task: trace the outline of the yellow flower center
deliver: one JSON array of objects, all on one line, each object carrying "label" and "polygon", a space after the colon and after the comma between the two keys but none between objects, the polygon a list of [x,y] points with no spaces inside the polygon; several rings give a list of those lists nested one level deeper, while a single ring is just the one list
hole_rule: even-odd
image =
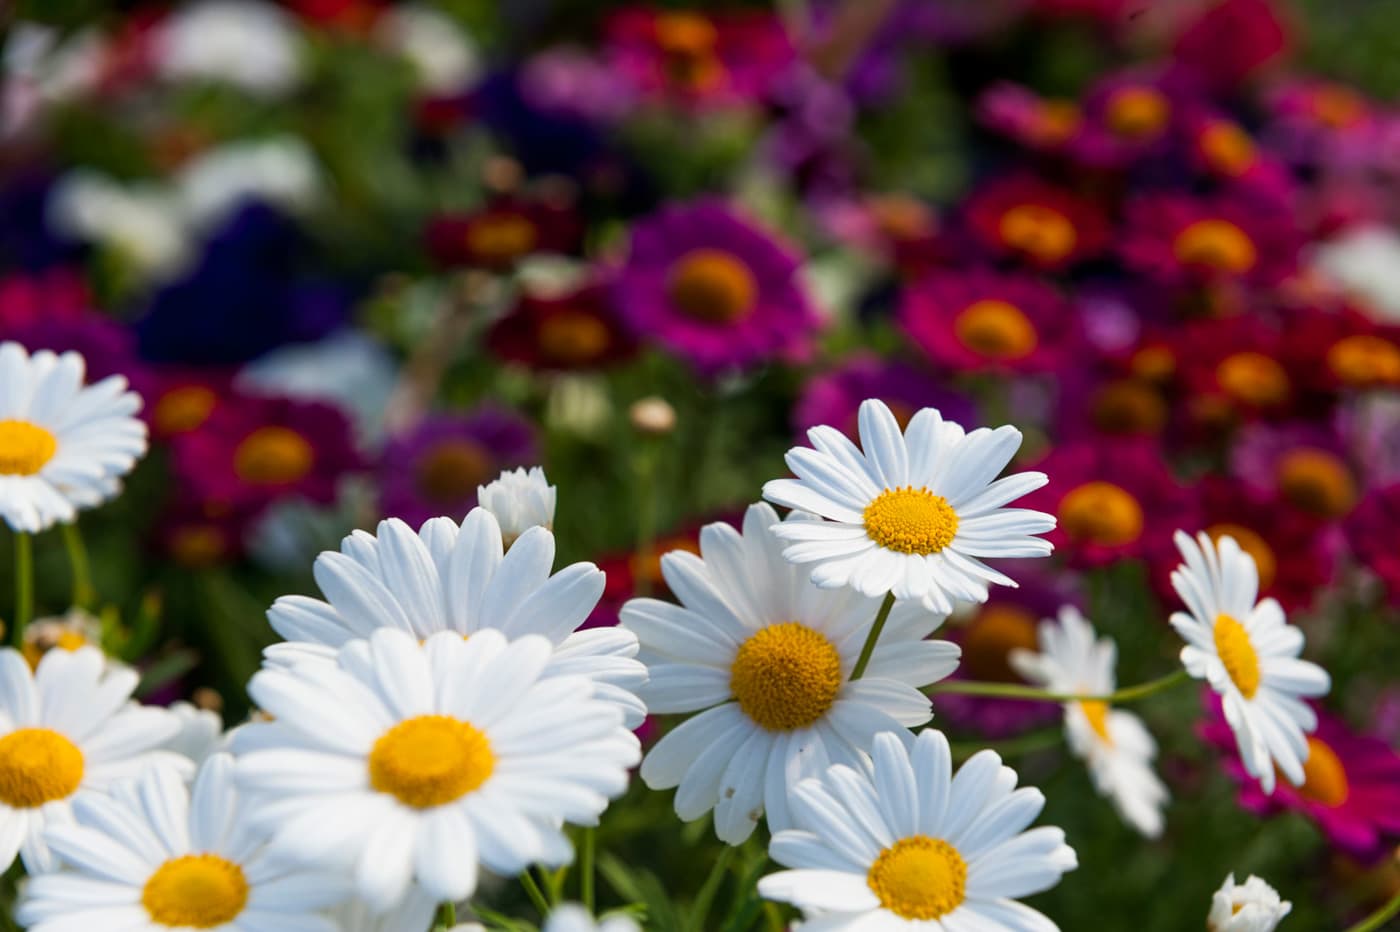
[{"label": "yellow flower center", "polygon": [[1261,678],[1258,656],[1243,625],[1231,616],[1223,613],[1216,617],[1213,633],[1217,653],[1231,679],[1244,697],[1250,700],[1257,693]]},{"label": "yellow flower center", "polygon": [[1277,570],[1277,560],[1274,550],[1260,534],[1252,529],[1235,523],[1224,522],[1215,524],[1207,528],[1207,534],[1217,543],[1224,536],[1231,536],[1244,552],[1253,559],[1257,569],[1260,591],[1267,591],[1274,581]]},{"label": "yellow flower center", "polygon": [[741,259],[726,250],[705,248],[693,250],[676,262],[669,272],[668,297],[682,313],[698,321],[713,324],[729,324],[745,318],[754,310],[757,294],[757,287],[752,271]]},{"label": "yellow flower center", "polygon": [[424,715],[402,721],[380,736],[369,754],[368,765],[371,786],[377,791],[390,794],[406,805],[416,808],[431,808],[449,803],[479,788],[493,774],[496,759],[487,736],[468,722],[444,715]]},{"label": "yellow flower center", "polygon": [[32,670],[37,670],[38,664],[48,651],[58,649],[72,652],[88,644],[88,640],[81,631],[70,628],[51,629],[46,630],[38,624],[26,629],[24,642],[21,648],[21,653]]},{"label": "yellow flower center", "polygon": [[288,428],[274,425],[258,428],[241,441],[234,453],[234,469],[238,477],[248,483],[258,485],[282,485],[296,482],[308,474],[314,465],[315,452],[311,445],[300,433]]},{"label": "yellow flower center", "polygon": [[1106,120],[1110,128],[1119,135],[1134,140],[1141,140],[1158,135],[1166,126],[1171,112],[1170,102],[1163,93],[1153,87],[1129,87],[1118,91],[1112,95],[1106,106]]},{"label": "yellow flower center", "polygon": [[835,701],[842,683],[840,656],[833,644],[822,634],[798,622],[786,622],[765,627],[749,637],[740,647],[731,668],[730,687],[742,710],[751,720],[769,731],[789,731],[809,726],[825,715]]},{"label": "yellow flower center", "polygon": [[1258,259],[1257,250],[1253,241],[1240,227],[1230,221],[1218,218],[1209,218],[1193,222],[1177,234],[1173,246],[1175,256],[1181,263],[1203,266],[1213,270],[1237,275],[1246,273],[1254,267]]},{"label": "yellow flower center", "polygon": [[867,884],[879,899],[882,906],[904,919],[925,920],[937,919],[957,909],[964,901],[968,867],[957,849],[945,841],[920,835],[901,839],[881,852],[868,871]]},{"label": "yellow flower center", "polygon": [[1154,383],[1169,380],[1176,373],[1176,356],[1170,347],[1158,344],[1144,347],[1136,351],[1130,359],[1130,368],[1135,376]]},{"label": "yellow flower center", "polygon": [[250,889],[243,871],[239,865],[213,854],[196,854],[166,860],[148,879],[143,889],[141,902],[154,923],[169,927],[207,929],[226,924],[238,916],[247,905]]},{"label": "yellow flower center", "polygon": [[992,604],[981,609],[967,628],[962,641],[962,662],[973,679],[1001,682],[1016,682],[1022,680],[1009,663],[1009,652],[1018,648],[1033,651],[1037,650],[1036,617],[1018,605]]},{"label": "yellow flower center", "polygon": [[1218,364],[1216,372],[1217,381],[1226,394],[1237,401],[1254,406],[1264,406],[1282,403],[1290,396],[1290,382],[1287,372],[1278,361],[1261,353],[1253,351],[1242,351],[1228,356]]},{"label": "yellow flower center", "polygon": [[1299,791],[1304,797],[1330,807],[1341,806],[1349,797],[1349,782],[1345,768],[1339,757],[1331,747],[1320,739],[1310,736],[1307,740],[1309,751],[1308,757],[1304,764],[1304,782]]},{"label": "yellow flower center", "polygon": [[1250,136],[1235,123],[1221,120],[1213,122],[1203,130],[1198,138],[1198,145],[1201,153],[1208,165],[1219,174],[1232,178],[1241,176],[1255,163],[1257,156],[1256,148]]},{"label": "yellow flower center", "polygon": [[607,326],[597,316],[580,311],[567,311],[550,316],[541,322],[537,338],[540,348],[545,356],[552,360],[568,364],[579,364],[595,359],[607,349],[611,341]]},{"label": "yellow flower center", "polygon": [[1365,117],[1366,105],[1362,98],[1351,89],[1338,85],[1330,85],[1314,91],[1311,102],[1314,115],[1318,120],[1332,128],[1341,129],[1355,125]]},{"label": "yellow flower center", "polygon": [[1321,449],[1305,447],[1289,451],[1280,458],[1276,471],[1279,488],[1287,500],[1300,509],[1322,517],[1335,518],[1347,514],[1355,504],[1358,497],[1357,487],[1349,469],[1336,455]]},{"label": "yellow flower center", "polygon": [[1038,344],[1038,333],[1029,318],[1015,305],[997,299],[984,299],[971,304],[957,315],[954,322],[954,331],[960,342],[977,353],[996,360],[1011,360],[1023,358],[1033,352]]},{"label": "yellow flower center", "polygon": [[459,438],[441,441],[425,454],[417,465],[415,473],[416,487],[429,500],[440,503],[455,503],[471,497],[479,486],[492,477],[493,459],[489,451],[473,440]]},{"label": "yellow flower center", "polygon": [[1339,380],[1352,387],[1368,387],[1400,384],[1400,348],[1390,341],[1375,335],[1361,334],[1342,338],[1330,348],[1327,354],[1327,366]]},{"label": "yellow flower center", "polygon": [[37,474],[57,451],[57,440],[51,432],[44,428],[23,420],[5,419],[0,421],[0,475],[20,475],[27,476]]},{"label": "yellow flower center", "polygon": [[1078,240],[1077,231],[1069,218],[1059,211],[1044,205],[1029,203],[1014,206],[1002,215],[999,225],[999,233],[1004,245],[1029,254],[1042,263],[1053,263],[1065,258],[1074,250]]},{"label": "yellow flower center", "polygon": [[716,44],[718,37],[717,29],[707,17],[693,12],[678,11],[658,14],[654,22],[654,29],[657,42],[662,48],[673,54],[701,55],[710,52]]},{"label": "yellow flower center", "polygon": [[1141,505],[1133,495],[1118,485],[1094,479],[1071,490],[1061,500],[1058,510],[1059,523],[1071,539],[1107,546],[1119,546],[1131,543],[1141,536],[1144,526],[1144,514]]},{"label": "yellow flower center", "polygon": [[200,385],[188,385],[172,389],[160,397],[154,408],[153,421],[158,431],[167,435],[183,433],[196,429],[205,422],[217,403],[217,396],[210,388]]},{"label": "yellow flower center", "polygon": [[926,555],[940,552],[954,540],[959,526],[959,517],[944,497],[923,488],[906,487],[885,490],[866,506],[863,514],[864,526],[869,538],[884,548],[905,553]]},{"label": "yellow flower center", "polygon": [[467,251],[475,257],[490,263],[506,263],[527,254],[533,249],[538,241],[538,230],[533,222],[518,213],[503,213],[483,216],[471,222],[465,234]]},{"label": "yellow flower center", "polygon": [[1107,703],[1099,701],[1088,701],[1078,703],[1079,707],[1085,718],[1093,730],[1104,743],[1112,745],[1113,741],[1108,730],[1108,716],[1110,707]]},{"label": "yellow flower center", "polygon": [[1095,425],[1104,432],[1115,434],[1144,433],[1159,433],[1165,426],[1169,413],[1167,405],[1159,392],[1152,387],[1136,379],[1122,379],[1105,384],[1095,395],[1092,406],[1092,415]]},{"label": "yellow flower center", "polygon": [[172,554],[176,561],[185,567],[203,567],[215,564],[224,556],[228,549],[228,543],[225,532],[215,525],[189,525],[175,529],[171,534],[169,545]]},{"label": "yellow flower center", "polygon": [[67,798],[78,789],[84,773],[84,757],[81,751],[71,740],[55,731],[45,728],[22,728],[0,738],[0,801],[13,808],[35,808],[52,801]]}]

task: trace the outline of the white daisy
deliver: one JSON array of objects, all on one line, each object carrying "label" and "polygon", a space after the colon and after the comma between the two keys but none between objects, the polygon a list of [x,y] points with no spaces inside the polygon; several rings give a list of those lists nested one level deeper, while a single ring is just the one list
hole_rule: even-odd
[{"label": "white daisy", "polygon": [[414,885],[399,903],[386,912],[376,912],[362,900],[352,899],[331,912],[338,932],[422,932],[429,929],[439,903]]},{"label": "white daisy", "polygon": [[529,528],[535,526],[552,529],[557,497],[557,488],[549,484],[541,467],[533,467],[527,471],[523,467],[502,472],[499,478],[486,485],[478,487],[478,503],[495,516],[501,528],[507,548]]},{"label": "white daisy", "polygon": [[302,79],[304,44],[295,19],[277,6],[255,0],[205,0],[179,8],[159,23],[154,32],[152,53],[156,70],[164,79],[180,81],[201,80],[224,82],[254,94],[273,96],[289,91]]},{"label": "white daisy", "polygon": [[440,11],[424,4],[401,4],[385,10],[377,19],[374,29],[375,37],[390,49],[398,53],[414,67],[420,88],[439,94],[458,93],[481,72],[481,56],[475,44],[454,19]]},{"label": "white daisy", "polygon": [[314,575],[328,602],[296,595],[279,598],[267,614],[272,627],[291,643],[270,646],[266,655],[271,662],[283,665],[318,656],[328,660],[341,645],[384,626],[404,630],[421,639],[441,630],[468,636],[485,629],[498,629],[511,640],[530,633],[545,636],[555,648],[546,675],[583,675],[595,681],[598,695],[623,709],[630,728],[640,724],[647,710],[635,692],[646,679],[646,668],[635,659],[639,645],[633,633],[617,627],[578,631],[603,593],[605,574],[592,563],[575,563],[551,575],[556,545],[552,533],[541,526],[526,530],[506,553],[501,530],[491,511],[477,507],[460,526],[447,517],[427,521],[417,535],[398,518],[381,522],[375,536],[359,530],[344,539],[340,552],[324,552],[315,560]]},{"label": "white daisy", "polygon": [[58,522],[75,521],[78,509],[99,505],[118,494],[122,478],[147,450],[147,426],[135,416],[141,406],[141,398],[128,390],[126,378],[116,375],[84,387],[85,362],[78,353],[39,351],[31,356],[19,343],[5,342],[0,345],[0,516],[16,531],[39,532]]},{"label": "white daisy", "polygon": [[1228,876],[1220,889],[1213,894],[1211,906],[1207,919],[1208,932],[1272,932],[1291,910],[1291,902],[1281,900],[1277,892],[1265,881],[1251,874],[1243,885],[1236,885],[1233,873]]},{"label": "white daisy", "polygon": [[772,508],[762,503],[748,507],[741,534],[724,522],[707,525],[700,534],[701,556],[677,550],[662,557],[662,574],[681,605],[650,599],[631,599],[621,611],[622,625],[638,634],[651,678],[641,693],[652,713],[701,712],[660,739],[644,760],[640,775],[653,790],[678,787],[674,809],[687,822],[714,808],[715,832],[728,844],[745,840],[765,810],[771,830],[789,827],[788,790],[797,779],[819,773],[832,762],[859,765],[876,733],[924,724],[931,716],[929,700],[917,689],[949,675],[956,667],[960,648],[948,642],[924,640],[943,620],[915,602],[896,604],[862,679],[849,680],[881,602],[849,589],[836,592],[816,588],[802,569],[782,559],[779,529],[817,519],[796,512],[780,525]]},{"label": "white daisy", "polygon": [[1179,530],[1174,539],[1186,563],[1172,572],[1171,583],[1190,613],[1174,612],[1170,624],[1187,643],[1181,650],[1180,659],[1191,677],[1206,680],[1221,697],[1225,718],[1234,732],[1245,769],[1259,780],[1266,794],[1274,791],[1276,765],[1295,786],[1304,783],[1303,764],[1309,752],[1306,734],[1316,729],[1317,715],[1303,699],[1324,695],[1330,690],[1330,677],[1322,667],[1299,658],[1304,645],[1303,632],[1287,623],[1281,606],[1272,597],[1256,602],[1259,575],[1254,561],[1228,534],[1215,543],[1203,532],[1195,540]]},{"label": "white daisy", "polygon": [[223,747],[225,740],[222,719],[219,714],[207,709],[200,708],[187,701],[179,700],[167,707],[176,717],[180,726],[178,731],[164,746],[186,757],[196,764],[200,764]]},{"label": "white daisy", "polygon": [[783,556],[797,563],[813,563],[812,580],[825,589],[850,585],[870,597],[893,592],[898,599],[922,599],[929,609],[948,614],[956,601],[985,602],[989,583],[1014,586],[1012,579],[980,562],[982,557],[1040,557],[1051,553],[1051,544],[1034,536],[1054,528],[1054,517],[1040,512],[1002,507],[1048,482],[1043,472],[1022,472],[994,481],[1018,450],[1023,435],[1011,426],[967,432],[930,407],[915,414],[903,435],[888,406],[869,398],[859,407],[860,450],[837,429],[821,425],[807,432],[814,449],[800,447],[790,450],[785,460],[798,478],[772,480],[764,485],[764,498],[784,506],[809,511],[829,520],[786,525],[777,533],[790,543]]},{"label": "white daisy", "polygon": [[595,921],[588,911],[578,904],[566,903],[555,907],[550,913],[541,932],[641,932],[640,927],[634,919],[625,915],[615,915]]},{"label": "white daisy", "polygon": [[19,651],[0,649],[0,866],[9,867],[18,851],[30,873],[52,869],[53,859],[42,837],[48,824],[71,822],[73,795],[83,789],[106,789],[114,780],[137,775],[147,764],[163,762],[187,774],[194,770],[187,758],[156,749],[179,731],[179,720],[165,709],[141,706],[129,701],[139,677],[133,670],[106,665],[102,651],[88,646],[74,651],[57,650],[46,653],[33,673]]},{"label": "white daisy", "polygon": [[1059,827],[1026,829],[1044,807],[1044,796],[1034,788],[1016,789],[1017,775],[990,749],[975,754],[953,777],[948,743],[941,733],[928,728],[907,749],[902,737],[886,732],[875,739],[872,769],[833,765],[823,777],[805,780],[792,790],[792,807],[800,829],[780,832],[771,840],[770,855],[790,869],[762,878],[757,888],[763,897],[795,904],[809,917],[800,927],[807,932],[918,930],[1012,930],[1016,932],[1055,932],[1055,923],[1015,899],[1047,890],[1078,862]]},{"label": "white daisy", "polygon": [[[1138,716],[1098,701],[1065,703],[1065,728],[1070,749],[1086,763],[1098,793],[1110,798],[1124,820],[1147,837],[1159,837],[1163,827],[1162,809],[1168,798],[1167,789],[1151,768],[1157,744]],[[1025,679],[1052,692],[1085,695],[1111,694],[1116,688],[1116,646],[1112,638],[1095,639],[1094,629],[1077,608],[1067,605],[1060,609],[1058,620],[1041,622],[1038,631],[1040,653],[1015,648],[1008,661]]]},{"label": "white daisy", "polygon": [[215,754],[201,767],[191,792],[179,773],[160,765],[147,769],[138,780],[119,782],[107,793],[82,793],[73,804],[76,823],[52,826],[45,837],[66,868],[31,879],[17,916],[33,932],[69,932],[76,929],[146,932],[191,928],[237,932],[336,932],[335,923],[317,911],[343,900],[349,891],[348,880],[332,874],[294,871],[269,859],[264,835],[253,830],[233,781],[234,762],[228,754]]},{"label": "white daisy", "polygon": [[479,630],[466,639],[448,631],[429,636],[422,646],[406,631],[383,628],[340,649],[337,664],[306,662],[291,670],[265,669],[252,677],[249,696],[275,720],[243,726],[232,737],[240,786],[258,797],[252,820],[275,830],[273,849],[293,862],[353,872],[357,894],[379,913],[399,902],[413,880],[437,901],[460,901],[474,893],[479,862],[497,873],[515,875],[535,861],[558,866],[573,856],[561,822],[591,823],[627,785],[628,769],[640,758],[639,747],[616,705],[593,697],[593,684],[583,677],[543,676],[552,653],[547,640],[530,634],[508,644],[499,630]]}]

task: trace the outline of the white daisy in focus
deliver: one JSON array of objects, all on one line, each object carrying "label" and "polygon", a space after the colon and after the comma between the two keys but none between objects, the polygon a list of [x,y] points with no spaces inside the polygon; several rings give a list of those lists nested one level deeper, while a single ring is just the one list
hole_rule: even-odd
[{"label": "white daisy in focus", "polygon": [[1054,529],[1056,519],[1042,512],[1003,507],[1048,482],[1043,472],[1023,472],[996,479],[1020,447],[1022,434],[1011,426],[965,432],[959,424],[944,421],[937,409],[925,408],[914,415],[903,433],[887,405],[871,398],[859,408],[860,450],[836,428],[818,425],[807,433],[814,448],[793,447],[785,459],[797,478],[771,480],[764,485],[763,497],[778,504],[815,513],[828,521],[788,524],[777,532],[789,544],[783,556],[796,563],[813,564],[812,580],[823,588],[853,587],[869,597],[892,593],[899,599],[921,599],[930,610],[949,614],[957,601],[984,602],[991,583],[1014,586],[1014,581],[980,561],[985,557],[1041,557],[1051,553],[1051,544],[1035,535]]},{"label": "white daisy in focus", "polygon": [[592,682],[582,677],[544,676],[553,651],[543,637],[525,636],[508,644],[500,632],[485,628],[465,639],[448,631],[429,636],[423,644],[406,631],[382,628],[340,650],[337,664],[308,661],[291,670],[264,669],[250,680],[249,695],[274,721],[242,726],[232,738],[240,787],[257,798],[250,820],[273,831],[272,850],[292,863],[351,873],[358,894],[375,913],[392,909],[415,881],[433,900],[457,902],[473,895],[480,865],[501,875],[516,875],[532,862],[559,866],[573,857],[561,823],[591,824],[628,783],[628,769],[640,758],[638,739],[623,726],[619,708],[594,696]]},{"label": "white daisy in focus", "polygon": [[595,921],[588,911],[578,904],[566,903],[553,908],[540,932],[641,932],[640,927],[634,919],[625,915],[615,915]]},{"label": "white daisy in focus", "polygon": [[[1152,770],[1157,744],[1138,716],[1100,701],[1065,703],[1065,730],[1071,750],[1086,763],[1097,792],[1111,799],[1123,819],[1146,837],[1157,838],[1163,829],[1162,809],[1169,797],[1166,787]],[[1010,665],[1027,680],[1052,692],[1092,696],[1112,693],[1116,688],[1116,646],[1112,638],[1095,639],[1094,629],[1077,608],[1067,605],[1060,609],[1057,621],[1044,621],[1038,626],[1039,653],[1015,648],[1009,655]]]},{"label": "white daisy in focus", "polygon": [[1310,753],[1306,735],[1317,727],[1316,713],[1303,699],[1324,696],[1330,689],[1330,675],[1319,665],[1300,659],[1305,640],[1301,630],[1288,624],[1280,604],[1270,597],[1256,602],[1259,576],[1255,562],[1228,534],[1215,542],[1202,531],[1195,540],[1180,530],[1173,538],[1186,563],[1172,572],[1171,583],[1190,613],[1173,612],[1169,623],[1186,642],[1179,657],[1190,676],[1205,680],[1221,698],[1225,718],[1235,735],[1244,768],[1260,781],[1265,794],[1274,792],[1276,765],[1294,786],[1304,783],[1303,763]]},{"label": "white daisy in focus", "polygon": [[503,471],[497,479],[486,485],[478,487],[478,504],[496,516],[507,548],[522,534],[531,527],[540,526],[552,530],[557,498],[557,488],[549,483],[541,467],[531,467],[528,471],[523,468]]},{"label": "white daisy in focus", "polygon": [[1034,788],[1016,789],[1017,775],[992,750],[979,751],[953,775],[949,747],[942,733],[929,729],[920,733],[909,749],[896,734],[881,734],[875,739],[872,768],[859,771],[837,764],[822,777],[805,780],[792,790],[792,807],[800,829],[778,832],[770,843],[770,856],[791,869],[764,877],[757,886],[761,897],[795,904],[809,919],[798,927],[809,932],[910,929],[947,930],[997,929],[1050,932],[1058,928],[1047,917],[1015,900],[1050,888],[1078,864],[1074,850],[1066,845],[1063,830],[1052,827],[1027,828],[1044,806],[1044,796]]},{"label": "white daisy in focus", "polygon": [[226,932],[337,932],[333,922],[316,912],[344,899],[349,890],[348,880],[331,874],[293,871],[270,860],[261,834],[254,832],[233,782],[233,759],[225,753],[212,756],[200,769],[191,791],[178,772],[159,766],[147,769],[138,780],[120,782],[108,793],[82,793],[73,803],[75,823],[52,826],[45,837],[65,868],[31,878],[16,917],[32,932],[67,932],[74,929],[113,930],[211,929]]},{"label": "white daisy in focus", "polygon": [[1281,900],[1277,892],[1268,883],[1251,874],[1244,884],[1236,885],[1233,873],[1228,876],[1220,889],[1213,894],[1211,906],[1207,919],[1207,929],[1211,932],[1272,932],[1291,910],[1291,902]]},{"label": "white daisy in focus", "polygon": [[45,655],[34,672],[17,650],[0,649],[0,869],[10,867],[18,851],[30,875],[53,869],[54,861],[42,837],[47,826],[71,822],[73,797],[81,790],[105,790],[115,781],[137,775],[144,767],[161,762],[189,775],[194,768],[186,758],[158,748],[179,730],[178,718],[163,708],[140,706],[129,699],[139,680],[136,671],[108,666],[100,649],[85,647],[75,651],[55,650]]},{"label": "white daisy in focus", "polygon": [[57,355],[44,349],[31,355],[16,342],[0,343],[0,514],[14,531],[35,532],[45,530],[56,522],[73,522],[79,509],[100,505],[120,492],[120,480],[147,450],[147,427],[135,414],[141,409],[141,397],[127,390],[127,379],[116,374],[84,387],[85,361],[74,351]]},{"label": "white daisy in focus", "polygon": [[340,552],[324,552],[315,560],[314,577],[328,601],[299,596],[280,597],[267,613],[272,628],[289,642],[270,646],[265,653],[271,664],[289,665],[305,659],[330,659],[341,645],[386,626],[406,631],[421,639],[443,630],[470,637],[483,630],[496,629],[512,640],[531,633],[545,637],[555,647],[545,675],[582,675],[595,681],[598,696],[621,707],[630,728],[641,724],[647,709],[635,692],[646,679],[646,668],[635,659],[639,646],[632,632],[616,627],[579,630],[602,595],[606,575],[592,563],[575,563],[551,575],[555,552],[554,536],[543,526],[527,529],[506,552],[498,520],[486,508],[475,508],[459,526],[447,517],[427,521],[417,535],[399,518],[380,522],[375,536],[359,530],[344,539]]},{"label": "white daisy in focus", "polygon": [[[423,932],[430,927],[439,904],[416,886],[412,886],[400,902],[386,912],[376,912],[361,900],[351,899],[331,912],[337,932]],[[477,932],[481,926],[466,926],[472,932]],[[457,927],[448,932],[456,932]]]},{"label": "white daisy in focus", "polygon": [[436,9],[423,4],[407,3],[388,8],[376,21],[374,29],[376,38],[392,51],[402,56],[415,70],[420,88],[431,93],[446,94],[462,91],[480,73],[481,63],[477,48],[455,19]]},{"label": "white daisy in focus", "polygon": [[153,56],[157,72],[167,80],[205,80],[225,82],[253,94],[275,96],[291,89],[301,80],[303,45],[293,18],[275,5],[254,0],[208,0],[176,9],[156,27]]},{"label": "white daisy in focus", "polygon": [[764,812],[773,831],[791,826],[788,791],[798,779],[821,773],[831,762],[860,766],[876,734],[921,725],[931,718],[930,702],[919,688],[947,676],[956,668],[961,649],[947,641],[925,640],[943,621],[916,602],[896,603],[861,680],[850,678],[881,602],[852,590],[830,591],[815,587],[801,568],[783,560],[779,529],[815,518],[795,512],[779,525],[774,509],[760,502],[747,509],[741,534],[724,522],[707,525],[700,533],[701,556],[677,550],[661,558],[662,575],[681,605],[647,598],[630,600],[621,611],[622,626],[636,632],[651,677],[640,693],[652,713],[699,713],[658,740],[642,764],[641,777],[653,789],[677,788],[674,810],[687,822],[713,809],[716,834],[729,845],[747,839]]}]

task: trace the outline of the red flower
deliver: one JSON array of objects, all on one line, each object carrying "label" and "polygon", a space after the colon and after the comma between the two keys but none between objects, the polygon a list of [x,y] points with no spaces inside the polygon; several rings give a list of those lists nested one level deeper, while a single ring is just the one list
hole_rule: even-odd
[{"label": "red flower", "polygon": [[590,283],[565,293],[547,297],[523,294],[512,310],[493,325],[486,337],[487,346],[499,358],[538,369],[576,370],[596,368],[630,357],[637,345],[617,318],[612,306],[609,283]]},{"label": "red flower", "polygon": [[1268,285],[1276,284],[1296,269],[1300,241],[1295,220],[1285,204],[1261,199],[1244,200],[1225,197],[1209,199],[1167,195],[1147,195],[1133,201],[1126,208],[1126,228],[1119,250],[1124,262],[1133,269],[1166,284],[1196,284],[1237,281]]},{"label": "red flower", "polygon": [[572,206],[551,201],[501,198],[472,213],[441,215],[430,222],[426,235],[429,252],[443,265],[480,267],[498,271],[507,269],[526,256],[541,252],[572,253],[579,247],[582,231],[581,222]]},{"label": "red flower", "polygon": [[1109,233],[1108,222],[1096,205],[1066,190],[1029,177],[1013,177],[995,181],[972,194],[967,206],[966,220],[974,237],[993,254],[1011,256],[1040,269],[1059,269],[1096,255],[1107,245]]}]

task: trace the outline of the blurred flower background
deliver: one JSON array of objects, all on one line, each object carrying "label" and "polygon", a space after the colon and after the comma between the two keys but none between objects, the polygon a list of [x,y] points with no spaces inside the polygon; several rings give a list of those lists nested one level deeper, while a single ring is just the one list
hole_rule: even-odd
[{"label": "blurred flower background", "polygon": [[[524,471],[502,479],[552,517],[560,562],[595,561],[608,577],[586,627],[612,627],[631,596],[670,598],[659,555],[697,548],[702,524],[741,520],[808,428],[827,423],[855,438],[860,401],[882,398],[902,426],[925,406],[967,426],[1015,424],[1026,436],[1014,464],[1051,477],[1024,505],[1055,515],[1054,553],[978,606],[962,606],[936,636],[962,644],[960,677],[1025,684],[1012,652],[1037,648],[1037,624],[1073,604],[1118,643],[1119,683],[1138,683],[1174,666],[1180,643],[1169,627],[1175,530],[1234,537],[1332,678],[1302,783],[1267,795],[1242,764],[1217,702],[1193,686],[1140,710],[1172,800],[1150,842],[1125,825],[1061,741],[1059,705],[946,695],[933,702],[956,761],[991,745],[1047,796],[1046,819],[1064,829],[1080,869],[1031,903],[1067,929],[1195,929],[1227,873],[1265,876],[1293,905],[1285,929],[1340,928],[1400,891],[1400,106],[1399,10],[1363,0],[791,0],[655,6],[576,2],[244,0],[114,4],[13,3],[0,112],[0,340],[84,356],[89,382],[120,373],[141,398],[152,447],[115,501],[34,539],[37,621],[26,630],[25,656],[92,645],[139,670],[138,698],[244,721],[276,597],[316,591],[312,562],[355,528],[466,515],[502,472],[542,465],[561,495]],[[602,905],[645,904],[648,930],[779,928],[784,914],[751,894],[765,863],[761,839],[724,854],[703,821],[677,830],[668,797],[634,785],[599,827]],[[517,887],[483,885],[481,902],[507,916],[531,908]],[[0,511],[14,528],[22,505],[16,483],[0,484]],[[0,567],[12,565],[15,537],[0,533]],[[0,380],[2,410],[23,391]],[[0,446],[0,474],[23,472]],[[540,521],[522,513],[507,538]]]}]

